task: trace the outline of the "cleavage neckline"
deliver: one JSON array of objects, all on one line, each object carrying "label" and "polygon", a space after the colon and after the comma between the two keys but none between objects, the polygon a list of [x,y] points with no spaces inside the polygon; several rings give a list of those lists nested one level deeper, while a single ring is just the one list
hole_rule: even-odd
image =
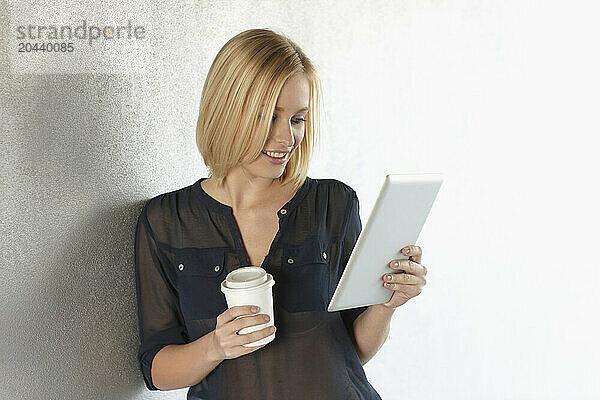
[{"label": "cleavage neckline", "polygon": [[[200,183],[209,177],[202,177],[193,185],[194,191],[199,197],[201,201],[212,209],[221,212],[233,215],[233,208],[217,200],[208,194],[202,187]],[[302,199],[309,188],[312,185],[313,179],[307,176],[303,184],[296,192],[292,198],[278,210],[278,216],[283,217],[288,216],[287,212],[292,211]],[[281,209],[286,209],[286,214],[282,215],[280,214]]]}]

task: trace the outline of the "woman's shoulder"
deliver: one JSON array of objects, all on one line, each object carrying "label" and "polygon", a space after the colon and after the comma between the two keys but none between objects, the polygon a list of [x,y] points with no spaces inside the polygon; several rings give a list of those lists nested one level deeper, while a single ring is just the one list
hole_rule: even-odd
[{"label": "woman's shoulder", "polygon": [[193,187],[196,183],[184,187],[161,193],[150,198],[145,201],[142,210],[142,214],[144,214],[147,219],[150,226],[157,229],[162,230],[164,224],[174,220],[182,212],[181,207],[185,207],[188,203],[189,205]]},{"label": "woman's shoulder", "polygon": [[350,185],[346,183],[341,180],[334,178],[312,178],[317,184],[317,186],[329,191],[331,195],[337,196],[341,196],[347,199],[350,199],[356,195],[355,191]]}]

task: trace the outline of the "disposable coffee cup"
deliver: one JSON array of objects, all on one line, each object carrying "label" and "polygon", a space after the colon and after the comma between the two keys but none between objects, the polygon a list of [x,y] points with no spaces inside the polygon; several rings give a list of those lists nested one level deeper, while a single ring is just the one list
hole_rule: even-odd
[{"label": "disposable coffee cup", "polygon": [[[225,295],[228,308],[244,305],[255,305],[259,307],[258,314],[269,314],[270,320],[263,324],[242,328],[239,332],[240,335],[249,333],[274,325],[273,301],[272,288],[275,283],[272,275],[266,272],[263,268],[254,266],[239,268],[228,273],[225,280],[221,283],[221,290]],[[265,338],[243,345],[245,347],[252,347],[261,346],[270,342],[275,339],[275,332]],[[248,317],[248,315],[235,317],[236,319]]]}]

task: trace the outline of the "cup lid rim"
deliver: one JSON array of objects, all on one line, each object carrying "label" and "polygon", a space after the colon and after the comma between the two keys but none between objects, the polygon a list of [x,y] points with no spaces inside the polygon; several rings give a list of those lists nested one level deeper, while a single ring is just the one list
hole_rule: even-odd
[{"label": "cup lid rim", "polygon": [[[272,275],[267,273],[262,267],[249,266],[247,267],[241,267],[234,270],[229,273],[226,278],[221,284],[222,289],[226,289],[238,291],[241,290],[253,290],[261,288],[273,280]],[[248,273],[249,270],[255,274],[255,278],[249,281],[229,281],[228,278],[244,273]]]}]

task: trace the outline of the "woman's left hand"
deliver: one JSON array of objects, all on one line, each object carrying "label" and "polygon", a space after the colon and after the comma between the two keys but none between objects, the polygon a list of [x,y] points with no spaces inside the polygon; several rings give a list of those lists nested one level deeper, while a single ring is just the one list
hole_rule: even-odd
[{"label": "woman's left hand", "polygon": [[[393,295],[389,301],[381,304],[386,307],[392,309],[404,304],[411,298],[416,296],[421,293],[421,289],[426,283],[424,277],[427,273],[426,267],[420,264],[421,261],[422,251],[419,246],[411,245],[404,247],[401,251],[403,255],[411,256],[407,259],[392,260],[389,265],[392,269],[403,270],[399,273],[388,273],[383,275],[384,287],[393,291]],[[398,266],[394,266],[394,262],[398,262]],[[391,276],[391,281],[386,277]]]}]

